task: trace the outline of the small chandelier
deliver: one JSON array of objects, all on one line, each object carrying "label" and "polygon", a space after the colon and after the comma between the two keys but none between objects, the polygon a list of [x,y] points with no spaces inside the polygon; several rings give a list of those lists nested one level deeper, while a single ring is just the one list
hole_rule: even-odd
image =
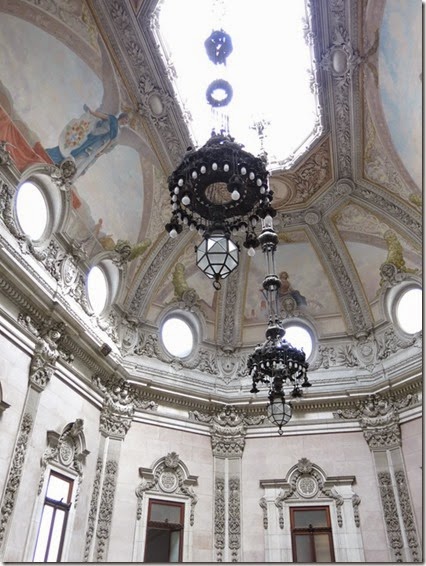
[{"label": "small chandelier", "polygon": [[275,269],[275,253],[279,238],[273,228],[273,217],[277,212],[272,208],[262,221],[262,231],[258,238],[266,260],[266,275],[263,282],[263,288],[268,307],[269,319],[266,335],[266,340],[262,345],[258,345],[248,358],[247,365],[252,381],[251,393],[259,393],[257,386],[260,382],[269,385],[267,412],[269,420],[278,427],[279,435],[283,434],[282,427],[290,421],[292,414],[292,405],[285,400],[284,385],[290,385],[291,389],[290,396],[294,399],[300,398],[304,388],[311,386],[307,377],[308,364],[303,350],[299,350],[291,345],[284,339],[285,333],[279,314],[278,293],[281,283]]},{"label": "small chandelier", "polygon": [[[181,163],[169,177],[168,184],[171,199],[172,217],[165,227],[171,238],[175,238],[181,232],[184,226],[197,231],[204,238],[196,249],[197,265],[213,282],[215,289],[221,289],[220,280],[225,278],[238,266],[240,246],[231,239],[239,233],[245,234],[243,245],[251,256],[255,254],[255,248],[260,245],[254,229],[260,218],[264,218],[269,210],[273,194],[268,185],[268,172],[266,168],[266,156],[256,157],[243,149],[228,133],[227,118],[218,133],[213,129],[210,139],[198,151],[189,147]],[[232,42],[230,36],[222,30],[213,31],[204,44],[209,58],[215,65],[225,65],[227,58],[232,51]],[[232,98],[232,86],[224,79],[217,79],[207,87],[206,97],[214,115],[218,115],[218,109],[227,105]]]}]

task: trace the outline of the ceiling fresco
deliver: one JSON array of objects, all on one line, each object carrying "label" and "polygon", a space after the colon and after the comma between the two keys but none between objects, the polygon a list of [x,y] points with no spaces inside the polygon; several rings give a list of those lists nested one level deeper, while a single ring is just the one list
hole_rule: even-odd
[{"label": "ceiling fresco", "polygon": [[[164,311],[187,300],[202,315],[205,327],[205,344],[234,351],[263,341],[266,322],[265,301],[261,289],[265,269],[260,251],[251,259],[242,251],[241,265],[218,293],[195,265],[194,247],[199,241],[198,235],[184,231],[176,241],[170,241],[163,226],[171,217],[167,178],[192,142],[168,79],[173,68],[166,69],[155,47],[156,1],[60,0],[41,2],[0,0],[0,48],[4,55],[0,64],[0,140],[7,141],[14,164],[24,177],[41,164],[57,164],[71,156],[77,169],[69,195],[67,216],[60,228],[62,237],[83,249],[87,269],[101,257],[115,259],[120,255],[120,290],[115,303],[121,315],[155,330]],[[317,89],[324,116],[323,135],[290,169],[275,171],[269,180],[275,193],[276,227],[280,239],[276,262],[281,281],[280,306],[283,317],[308,323],[320,341],[368,334],[384,317],[378,305],[383,296],[382,265],[390,262],[400,274],[422,275],[421,214],[421,52],[404,40],[408,36],[421,43],[421,29],[415,4],[390,0],[351,2],[336,0],[334,10],[325,10],[322,0],[313,3],[314,21],[311,35],[319,68],[313,88]]]}]

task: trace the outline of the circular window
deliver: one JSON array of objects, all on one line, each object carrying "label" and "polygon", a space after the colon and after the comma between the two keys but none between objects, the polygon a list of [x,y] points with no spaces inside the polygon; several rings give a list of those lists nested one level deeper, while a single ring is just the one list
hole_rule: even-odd
[{"label": "circular window", "polygon": [[194,343],[194,335],[191,326],[186,321],[181,318],[175,317],[169,317],[163,324],[161,330],[161,336],[164,346],[170,355],[181,358],[188,356],[192,351]]},{"label": "circular window", "polygon": [[46,201],[42,192],[33,182],[25,182],[18,188],[16,199],[16,213],[19,224],[23,232],[33,240],[37,240],[41,238],[46,228],[48,220],[48,209]]},{"label": "circular window", "polygon": [[94,266],[89,272],[87,279],[87,290],[89,301],[95,314],[98,315],[104,310],[108,296],[108,283],[104,272],[99,266]]},{"label": "circular window", "polygon": [[294,347],[299,349],[303,349],[307,359],[309,358],[312,352],[313,344],[312,336],[310,332],[304,327],[300,325],[293,325],[285,327],[285,334],[284,339]]},{"label": "circular window", "polygon": [[401,293],[397,302],[395,313],[397,322],[401,329],[408,334],[414,334],[418,332],[422,329],[422,289],[412,287]]}]

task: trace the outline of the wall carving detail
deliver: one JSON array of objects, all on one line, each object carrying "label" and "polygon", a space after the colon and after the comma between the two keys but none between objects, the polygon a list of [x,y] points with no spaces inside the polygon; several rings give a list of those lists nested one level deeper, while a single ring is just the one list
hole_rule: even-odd
[{"label": "wall carving detail", "polygon": [[413,562],[419,562],[422,560],[417,535],[411,503],[405,473],[402,469],[395,472],[395,478],[398,496],[403,522],[408,544]]},{"label": "wall carving detail", "polygon": [[92,380],[96,388],[102,392],[104,399],[100,417],[100,431],[107,436],[120,439],[124,439],[131,425],[135,409],[155,410],[159,407],[155,402],[143,399],[136,388],[127,383],[127,381],[121,378],[107,377],[96,374]]},{"label": "wall carving detail", "polygon": [[135,491],[137,499],[137,520],[142,519],[142,502],[144,493],[148,491],[155,493],[169,494],[173,493],[185,495],[190,501],[190,525],[193,526],[194,522],[194,509],[198,499],[192,486],[197,485],[198,481],[197,477],[190,475],[186,465],[180,460],[179,455],[175,452],[170,452],[164,457],[157,461],[152,468],[139,468],[139,472],[142,480]]},{"label": "wall carving detail", "polygon": [[208,414],[197,411],[189,411],[189,420],[196,420],[210,424],[210,430],[213,455],[218,458],[241,457],[245,446],[245,437],[247,429],[247,425],[255,425],[260,424],[266,419],[265,415],[254,417],[249,417],[245,414],[237,410],[231,404],[226,406]]},{"label": "wall carving detail", "polygon": [[394,555],[396,562],[402,562],[403,560],[402,554],[403,544],[402,534],[399,523],[397,507],[392,484],[391,476],[390,472],[379,472],[378,477],[379,489],[382,502],[382,506],[384,511],[384,516],[389,543]]},{"label": "wall carving detail", "polygon": [[29,413],[25,413],[22,420],[16,444],[12,458],[11,466],[9,472],[1,504],[0,531],[0,548],[4,541],[8,522],[12,514],[15,504],[21,478],[28,444],[33,425],[33,418]]},{"label": "wall carving detail", "polygon": [[74,359],[73,355],[63,350],[62,345],[65,335],[65,324],[61,322],[49,321],[44,322],[41,326],[36,325],[33,321],[30,316],[20,313],[18,317],[18,322],[33,334],[36,338],[36,342],[33,356],[31,361],[29,373],[29,383],[38,391],[43,391],[53,375],[55,370],[57,360],[60,358],[69,363]]},{"label": "wall carving detail", "polygon": [[216,549],[216,562],[223,562],[223,553],[225,545],[225,479],[216,477],[215,482],[214,509],[215,507],[214,526],[214,534],[215,540],[214,544]]},{"label": "wall carving detail", "polygon": [[418,401],[418,394],[409,394],[403,397],[398,397],[392,393],[387,395],[370,395],[365,399],[357,402],[355,407],[350,409],[340,409],[333,414],[334,418],[343,419],[358,419],[360,423],[365,438],[371,450],[396,447],[401,445],[401,438],[399,422],[399,410],[412,405]]},{"label": "wall carving detail", "polygon": [[86,448],[86,444],[83,431],[84,421],[80,418],[75,421],[66,425],[61,434],[54,431],[47,431],[47,439],[48,447],[44,452],[41,459],[41,466],[42,470],[37,494],[41,493],[44,482],[45,471],[48,464],[55,464],[60,467],[71,469],[77,473],[78,477],[77,489],[74,501],[74,508],[77,504],[81,483],[83,476],[83,465],[89,452]]},{"label": "wall carving detail", "polygon": [[96,561],[104,561],[107,544],[109,539],[112,517],[118,470],[118,462],[113,460],[107,460],[105,468],[105,473],[102,486],[98,524],[96,532],[97,542],[97,548]]},{"label": "wall carving detail", "polygon": [[96,517],[97,513],[100,490],[102,469],[102,459],[98,456],[96,467],[95,477],[93,485],[93,489],[90,504],[89,514],[88,519],[86,531],[86,536],[84,554],[84,560],[86,563],[89,559],[89,556],[91,544],[95,531]]},{"label": "wall carving detail", "polygon": [[228,527],[229,547],[231,551],[231,562],[238,562],[239,552],[241,544],[241,528],[240,505],[240,477],[230,477],[228,483],[229,494],[228,509]]},{"label": "wall carving detail", "polygon": [[[284,530],[284,523],[283,502],[289,499],[310,499],[314,498],[318,499],[325,498],[334,500],[336,509],[337,520],[339,527],[343,526],[342,506],[344,502],[343,498],[338,492],[332,480],[328,480],[319,467],[306,458],[301,458],[296,466],[290,473],[284,487],[280,491],[274,502],[279,514],[279,527]],[[356,495],[354,510],[355,523],[359,526],[359,522],[358,507],[361,499]]]}]

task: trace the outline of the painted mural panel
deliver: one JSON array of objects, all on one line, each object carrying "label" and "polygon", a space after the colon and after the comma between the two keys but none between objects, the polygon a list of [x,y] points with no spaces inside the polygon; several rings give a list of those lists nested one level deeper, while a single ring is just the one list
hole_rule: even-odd
[{"label": "painted mural panel", "polygon": [[422,68],[422,0],[413,0],[409,2],[400,2],[400,0],[386,0],[382,23],[380,30],[379,59],[380,93],[384,112],[393,142],[402,161],[418,187],[422,187]]},{"label": "painted mural panel", "polygon": [[344,240],[358,273],[369,301],[373,301],[377,298],[381,284],[380,267],[385,263],[392,263],[403,272],[412,273],[418,273],[421,268],[421,257],[420,252],[386,223],[378,217],[360,206],[353,204],[349,204],[336,214],[334,220],[338,229]]},{"label": "painted mural panel", "polygon": [[[337,313],[339,309],[335,295],[315,252],[308,240],[305,232],[293,232],[280,235],[280,242],[276,255],[277,271],[281,281],[280,298],[281,302],[290,296],[295,302],[299,311],[304,312],[308,315],[324,315]],[[247,289],[244,317],[247,324],[265,324],[267,316],[266,303],[262,293],[262,284],[265,272],[264,259],[261,253],[257,253],[251,260]]]},{"label": "painted mural panel", "polygon": [[96,251],[111,249],[111,241],[127,240],[134,244],[139,243],[144,231],[141,227],[144,198],[144,174],[140,161],[152,169],[151,151],[140,132],[136,116],[131,111],[131,105],[119,83],[105,47],[99,37],[99,53],[98,74],[60,40],[49,33],[48,19],[43,24],[44,30],[15,16],[2,13],[0,20],[0,47],[2,54],[0,73],[0,138],[9,142],[8,148],[17,167],[22,172],[35,163],[59,163],[65,158],[72,156],[76,167],[72,191],[72,212],[67,230],[70,236],[84,244],[92,237],[98,237]]}]

